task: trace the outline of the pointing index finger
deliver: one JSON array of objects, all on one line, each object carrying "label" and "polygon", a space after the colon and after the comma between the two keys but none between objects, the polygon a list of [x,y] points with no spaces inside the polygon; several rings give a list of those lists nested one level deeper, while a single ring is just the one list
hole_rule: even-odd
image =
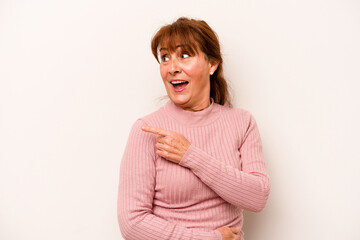
[{"label": "pointing index finger", "polygon": [[160,128],[149,126],[143,126],[142,129],[143,131],[152,133],[164,136],[168,135],[168,131],[165,130]]}]

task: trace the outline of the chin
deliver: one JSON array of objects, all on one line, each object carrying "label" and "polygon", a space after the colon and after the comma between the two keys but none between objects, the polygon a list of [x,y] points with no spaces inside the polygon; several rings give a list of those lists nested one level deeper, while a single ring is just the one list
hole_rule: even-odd
[{"label": "chin", "polygon": [[182,107],[187,105],[188,104],[190,99],[188,98],[190,97],[184,96],[169,96],[172,102],[178,106]]}]

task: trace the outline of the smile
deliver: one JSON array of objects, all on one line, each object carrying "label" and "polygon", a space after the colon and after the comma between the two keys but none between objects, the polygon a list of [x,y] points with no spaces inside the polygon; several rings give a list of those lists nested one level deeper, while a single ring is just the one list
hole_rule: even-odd
[{"label": "smile", "polygon": [[186,89],[187,86],[189,82],[188,81],[180,80],[173,80],[169,82],[172,84],[172,85],[175,92],[181,92]]}]

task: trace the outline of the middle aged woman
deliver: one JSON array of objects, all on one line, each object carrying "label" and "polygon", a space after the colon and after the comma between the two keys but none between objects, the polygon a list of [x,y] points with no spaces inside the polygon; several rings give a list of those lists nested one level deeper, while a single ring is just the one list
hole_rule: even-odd
[{"label": "middle aged woman", "polygon": [[241,228],[243,223],[243,209],[258,212],[264,208],[268,197],[270,186],[263,158],[261,141],[256,123],[252,115],[247,111],[230,107],[226,81],[223,76],[222,61],[219,42],[214,32],[205,21],[182,18],[161,28],[152,40],[152,52],[160,64],[160,73],[170,100],[166,105],[157,111],[136,121],[132,128],[121,164],[118,206],[118,217],[120,229],[125,239],[244,239]]}]

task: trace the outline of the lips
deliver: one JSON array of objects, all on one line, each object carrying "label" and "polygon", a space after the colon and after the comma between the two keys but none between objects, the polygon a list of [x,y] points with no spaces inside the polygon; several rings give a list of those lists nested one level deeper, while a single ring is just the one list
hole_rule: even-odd
[{"label": "lips", "polygon": [[175,92],[182,92],[187,86],[189,82],[184,80],[171,80],[170,82],[172,85]]}]

